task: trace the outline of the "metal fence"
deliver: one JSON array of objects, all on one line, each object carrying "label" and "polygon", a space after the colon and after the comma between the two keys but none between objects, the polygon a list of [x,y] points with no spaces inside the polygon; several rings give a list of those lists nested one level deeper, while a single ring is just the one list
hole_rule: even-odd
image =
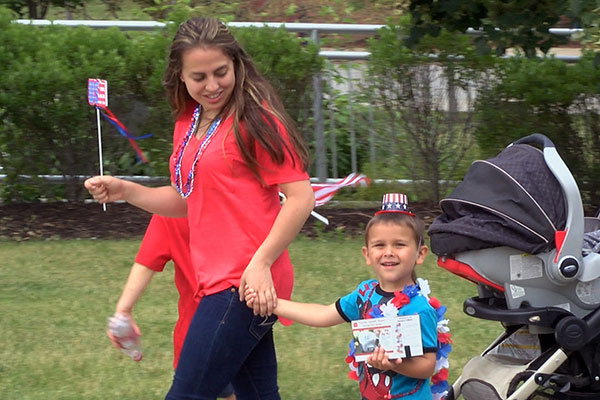
[{"label": "metal fence", "polygon": [[[310,34],[312,40],[318,45],[320,36],[324,34],[354,34],[373,35],[379,29],[385,26],[380,24],[338,24],[316,23],[289,23],[267,22],[228,22],[228,26],[240,28],[249,27],[260,27],[283,28],[290,32]],[[37,26],[59,25],[70,26],[86,26],[91,28],[100,29],[114,27],[127,31],[149,31],[164,28],[167,23],[152,21],[127,21],[105,20],[40,20],[16,19],[15,23]],[[323,50],[318,53],[325,58],[332,60],[366,60],[371,54],[367,51],[355,51]],[[559,36],[569,36],[583,29],[551,28],[549,33]],[[576,61],[578,57],[560,55],[556,58],[568,61]],[[478,35],[483,33],[477,29],[469,28],[466,33],[470,35]]]},{"label": "metal fence", "polygon": [[[354,82],[362,80],[362,72],[358,69],[353,69],[349,63],[369,59],[370,53],[366,51],[327,50],[319,50],[320,55],[335,64],[339,74],[346,77],[346,83],[342,85],[336,85],[330,76],[317,75],[313,79],[313,105],[312,109],[314,136],[314,149],[315,167],[314,172],[318,181],[326,181],[328,177],[338,178],[338,153],[335,138],[333,132],[335,128],[331,109],[329,109],[329,124],[328,129],[330,133],[328,147],[325,138],[325,117],[323,111],[323,100],[325,95],[331,98],[332,93],[324,94],[322,89],[324,78],[329,81],[328,87],[334,87],[344,93],[348,94],[350,150],[350,164],[352,172],[358,172],[357,151],[357,142],[354,127],[353,94],[356,86]],[[229,26],[238,28],[251,27],[260,27],[283,28],[290,32],[303,33],[309,34],[312,41],[319,46],[322,35],[337,34],[373,35],[385,25],[367,24],[333,24],[311,23],[243,22],[229,22]],[[36,20],[18,19],[15,23],[39,26],[55,25],[76,26],[85,26],[99,29],[114,27],[128,31],[150,31],[163,28],[167,25],[161,22],[149,21],[76,20]],[[560,36],[569,36],[582,29],[570,29],[557,28],[549,29],[551,33]],[[375,147],[373,141],[373,132],[369,132],[369,158],[374,161],[375,153]],[[559,54],[554,57],[567,62],[575,62],[579,59],[579,55],[563,55]],[[470,35],[477,35],[483,33],[475,29],[469,29],[466,33]],[[327,154],[327,147],[331,156],[328,169]],[[372,110],[369,110],[367,118],[372,118]]]}]

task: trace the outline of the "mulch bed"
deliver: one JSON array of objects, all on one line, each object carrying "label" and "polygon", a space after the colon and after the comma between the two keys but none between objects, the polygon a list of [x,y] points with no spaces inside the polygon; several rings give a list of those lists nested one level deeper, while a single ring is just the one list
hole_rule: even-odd
[{"label": "mulch bed", "polygon": [[[94,203],[68,203],[43,203],[9,204],[0,206],[0,239],[19,241],[35,239],[63,239],[86,238],[111,239],[139,238],[143,235],[151,214],[125,203],[107,204],[107,211],[103,212],[101,205]],[[302,229],[302,233],[312,237],[325,232],[337,232],[350,235],[362,235],[364,227],[377,208],[334,208],[323,206],[314,210],[330,220],[329,226],[325,226],[314,218],[310,217]],[[414,212],[425,220],[427,225],[440,213],[436,205],[412,202],[411,207]]]}]

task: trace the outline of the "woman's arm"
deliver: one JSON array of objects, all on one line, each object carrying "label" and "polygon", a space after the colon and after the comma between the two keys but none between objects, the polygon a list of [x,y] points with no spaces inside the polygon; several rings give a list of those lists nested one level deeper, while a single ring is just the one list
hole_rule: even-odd
[{"label": "woman's arm", "polygon": [[129,181],[110,176],[97,176],[87,179],[84,183],[84,185],[94,199],[101,203],[105,203],[123,200],[137,207],[153,213],[169,217],[185,217],[187,214],[187,208],[186,201],[176,192],[175,188],[171,186],[153,187],[148,187]]},{"label": "woman's arm", "polygon": [[[241,277],[240,288],[249,287],[255,290],[257,298],[253,305],[254,312],[263,316],[272,314],[277,302],[277,296],[273,284],[270,269],[272,264],[288,246],[300,230],[314,207],[314,193],[308,180],[280,184],[280,191],[287,197],[273,224],[269,233],[252,258]],[[244,291],[240,289],[240,300],[244,302]]]}]

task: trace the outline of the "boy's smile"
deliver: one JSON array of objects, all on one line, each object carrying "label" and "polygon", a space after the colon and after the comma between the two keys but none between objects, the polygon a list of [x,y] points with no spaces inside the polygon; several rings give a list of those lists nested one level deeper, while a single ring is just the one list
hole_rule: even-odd
[{"label": "boy's smile", "polygon": [[427,250],[426,246],[418,246],[415,240],[413,230],[408,226],[391,223],[380,222],[370,227],[367,246],[363,247],[362,251],[366,264],[372,267],[383,290],[390,292],[401,290],[407,285],[413,284],[412,275],[415,265],[423,263]]}]

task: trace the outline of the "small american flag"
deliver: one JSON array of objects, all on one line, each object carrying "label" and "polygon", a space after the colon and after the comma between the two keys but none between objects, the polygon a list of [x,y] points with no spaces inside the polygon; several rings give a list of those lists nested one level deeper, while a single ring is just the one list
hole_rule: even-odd
[{"label": "small american flag", "polygon": [[92,106],[108,107],[108,86],[106,80],[97,79],[93,79],[89,78],[88,81],[88,103]]},{"label": "small american flag", "polygon": [[320,206],[328,202],[337,192],[340,189],[347,186],[368,186],[370,182],[369,178],[364,175],[355,173],[352,173],[344,178],[331,183],[319,183],[311,184],[315,197],[315,206]]}]

